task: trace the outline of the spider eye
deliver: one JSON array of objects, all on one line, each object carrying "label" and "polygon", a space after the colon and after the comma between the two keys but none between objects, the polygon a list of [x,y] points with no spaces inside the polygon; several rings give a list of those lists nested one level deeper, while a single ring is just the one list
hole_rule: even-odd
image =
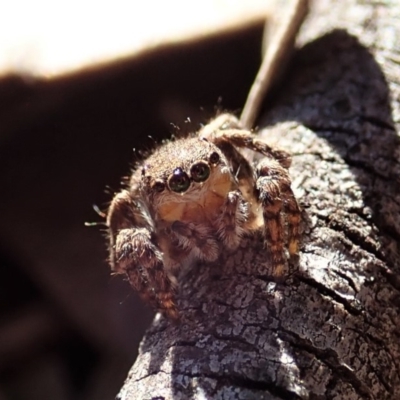
[{"label": "spider eye", "polygon": [[190,179],[186,173],[180,168],[178,168],[173,171],[173,174],[169,177],[168,181],[168,185],[171,190],[175,192],[180,193],[184,192],[189,188],[190,184]]},{"label": "spider eye", "polygon": [[191,177],[192,177],[195,182],[203,182],[207,180],[210,174],[210,168],[208,164],[204,161],[200,161],[192,166],[190,172]]},{"label": "spider eye", "polygon": [[164,191],[165,187],[165,184],[164,183],[160,181],[156,181],[152,186],[152,189],[157,192],[159,193],[163,191]]},{"label": "spider eye", "polygon": [[209,159],[212,165],[213,164],[217,164],[220,159],[220,155],[216,152],[212,152],[209,158]]}]

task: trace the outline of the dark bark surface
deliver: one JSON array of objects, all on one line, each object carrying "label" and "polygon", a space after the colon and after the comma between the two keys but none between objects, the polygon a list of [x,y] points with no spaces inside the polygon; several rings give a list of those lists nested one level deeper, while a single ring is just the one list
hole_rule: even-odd
[{"label": "dark bark surface", "polygon": [[227,255],[215,265],[198,266],[182,280],[180,306],[185,316],[178,325],[161,318],[155,320],[142,342],[139,356],[118,396],[122,399],[400,399],[400,255],[400,160],[399,139],[400,57],[397,40],[400,36],[400,5],[396,2],[377,2],[318,0],[301,36],[301,49],[296,53],[284,83],[270,96],[268,109],[259,125],[263,127],[261,134],[269,141],[289,150],[293,155],[291,173],[294,188],[303,208],[303,244],[298,262],[290,266],[283,282],[271,278],[271,264],[265,255],[260,237],[247,237],[235,254]]}]

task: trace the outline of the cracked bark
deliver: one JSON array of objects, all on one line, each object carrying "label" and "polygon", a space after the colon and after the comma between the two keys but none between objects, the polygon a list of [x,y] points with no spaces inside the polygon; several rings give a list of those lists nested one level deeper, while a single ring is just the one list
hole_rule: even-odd
[{"label": "cracked bark", "polygon": [[400,34],[400,8],[396,2],[377,2],[318,0],[300,38],[301,48],[295,55],[285,81],[268,101],[268,110],[260,121],[261,135],[293,153],[291,173],[294,189],[303,207],[303,244],[298,262],[290,266],[285,280],[277,282],[270,277],[271,265],[263,250],[260,236],[246,238],[237,253],[225,256],[215,265],[198,266],[182,281],[180,307],[184,312],[182,323],[175,325],[161,318],[155,320],[142,342],[139,355],[119,395],[121,399],[400,399],[400,255],[400,155],[398,134],[400,110],[400,56],[396,41]]}]

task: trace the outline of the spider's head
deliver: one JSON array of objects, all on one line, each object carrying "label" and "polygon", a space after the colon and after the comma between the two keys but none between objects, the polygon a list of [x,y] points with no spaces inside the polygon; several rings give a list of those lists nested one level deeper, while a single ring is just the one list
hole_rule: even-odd
[{"label": "spider's head", "polygon": [[211,216],[217,212],[234,184],[234,180],[227,161],[222,152],[213,144],[197,137],[188,139],[183,139],[168,143],[162,146],[145,161],[141,171],[141,190],[149,201],[149,205],[162,220],[169,221],[195,221],[200,220],[206,216]]}]

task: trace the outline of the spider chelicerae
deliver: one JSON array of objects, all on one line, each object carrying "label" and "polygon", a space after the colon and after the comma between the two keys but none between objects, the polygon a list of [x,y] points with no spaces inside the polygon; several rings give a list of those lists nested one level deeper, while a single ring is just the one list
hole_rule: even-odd
[{"label": "spider chelicerae", "polygon": [[[149,157],[136,167],[126,188],[115,195],[109,209],[107,219],[110,241],[110,261],[113,272],[126,274],[131,284],[145,300],[168,317],[177,318],[179,314],[176,305],[177,275],[195,261],[212,262],[217,260],[222,251],[232,251],[237,248],[243,235],[263,228],[266,251],[270,256],[274,276],[280,276],[287,261],[286,248],[290,256],[298,254],[300,210],[292,190],[288,170],[291,160],[286,152],[271,147],[251,132],[241,127],[237,118],[229,114],[222,114],[205,126],[194,136],[169,142],[160,146]],[[251,162],[241,149],[248,149],[262,156],[257,162]]]}]

